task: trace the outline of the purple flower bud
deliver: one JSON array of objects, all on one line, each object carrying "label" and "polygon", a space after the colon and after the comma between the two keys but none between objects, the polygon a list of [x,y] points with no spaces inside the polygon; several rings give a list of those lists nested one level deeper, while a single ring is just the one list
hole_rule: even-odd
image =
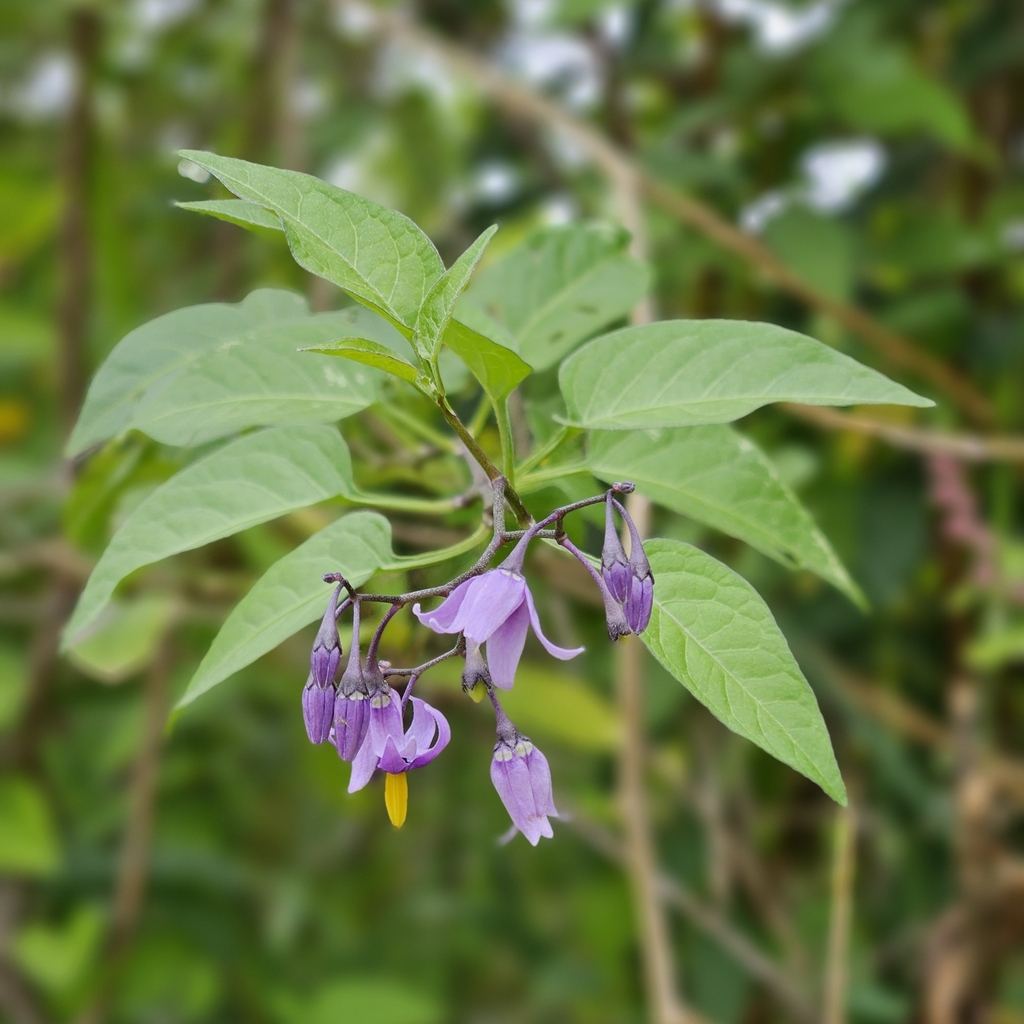
[{"label": "purple flower bud", "polygon": [[331,727],[335,699],[333,686],[321,689],[315,682],[311,671],[302,694],[303,718],[309,740],[316,745],[328,739]]},{"label": "purple flower bud", "polygon": [[536,846],[542,836],[551,838],[553,833],[548,816],[558,817],[553,801],[551,775],[547,760],[528,738],[519,732],[504,713],[492,691],[491,698],[496,711],[498,736],[494,749],[490,770],[492,782],[516,829],[523,833],[532,846]]},{"label": "purple flower bud", "polygon": [[606,518],[604,544],[602,552],[601,573],[611,595],[621,605],[626,599],[629,592],[632,573],[627,557],[614,523],[612,491],[608,491],[606,502]]},{"label": "purple flower bud", "polygon": [[631,631],[635,633],[642,633],[649,623],[653,605],[653,576],[649,575],[642,580],[636,577],[632,580],[629,594],[623,606],[626,620]]},{"label": "purple flower bud", "polygon": [[367,733],[369,721],[368,713],[369,689],[362,669],[359,643],[360,605],[357,599],[353,604],[353,633],[348,662],[339,684],[336,698],[333,703],[334,741],[340,757],[351,762],[355,757]]},{"label": "purple flower bud", "polygon": [[314,681],[321,689],[333,686],[342,651],[337,626],[337,602],[341,587],[340,583],[332,594],[311,652],[311,673]]}]

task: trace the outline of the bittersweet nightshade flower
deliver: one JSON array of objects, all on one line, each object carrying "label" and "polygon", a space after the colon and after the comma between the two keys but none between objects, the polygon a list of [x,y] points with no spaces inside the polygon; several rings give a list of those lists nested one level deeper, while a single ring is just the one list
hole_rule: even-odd
[{"label": "bittersweet nightshade flower", "polygon": [[558,816],[553,801],[550,769],[546,758],[530,740],[519,732],[505,714],[492,693],[497,719],[497,741],[495,745],[490,770],[492,782],[516,829],[521,832],[532,845],[536,846],[541,837],[553,837],[553,831],[548,817]]},{"label": "bittersweet nightshade flower", "polygon": [[369,692],[361,662],[359,638],[360,620],[360,603],[357,599],[353,604],[353,628],[349,659],[339,684],[333,706],[334,742],[341,759],[351,762],[356,756],[367,734],[369,719]]},{"label": "bittersweet nightshade flower", "polygon": [[471,644],[487,644],[487,663],[493,685],[503,689],[511,688],[530,624],[543,646],[556,658],[567,660],[583,652],[583,648],[565,649],[553,644],[543,635],[532,595],[521,572],[523,551],[517,547],[502,566],[466,581],[456,587],[438,608],[423,613],[417,603],[412,610],[422,623],[438,633],[464,633],[468,652]]},{"label": "bittersweet nightshade flower", "polygon": [[311,742],[318,744],[328,739],[331,729],[335,699],[334,681],[342,651],[336,623],[338,598],[341,588],[340,584],[332,593],[319,630],[315,639],[310,658],[310,671],[302,696],[303,717],[308,736]]}]

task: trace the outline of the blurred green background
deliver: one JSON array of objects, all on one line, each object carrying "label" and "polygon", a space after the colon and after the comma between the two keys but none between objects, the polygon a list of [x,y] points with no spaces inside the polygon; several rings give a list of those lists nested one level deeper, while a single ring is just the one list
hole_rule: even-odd
[{"label": "blurred green background", "polygon": [[[194,705],[164,730],[164,718],[235,600],[276,559],[320,524],[294,515],[155,567],[136,579],[143,596],[108,634],[63,660],[57,637],[91,564],[128,511],[181,463],[182,453],[130,436],[83,468],[60,457],[90,373],[129,329],[181,305],[240,298],[259,285],[297,289],[319,310],[341,305],[342,295],[294,266],[282,241],[174,209],[173,202],[223,196],[177,149],[191,146],[307,171],[408,213],[430,233],[448,263],[489,223],[501,224],[490,259],[541,225],[617,215],[607,181],[559,126],[508,115],[436,53],[374,29],[374,16],[340,0],[117,0],[85,6],[4,0],[0,69],[0,1021],[341,1024],[628,1024],[649,1018],[630,883],[614,858],[616,721],[612,658],[598,617],[556,573],[538,573],[537,593],[556,640],[588,643],[580,662],[558,667],[532,649],[508,709],[551,759],[557,803],[573,813],[540,847],[496,844],[508,821],[487,777],[493,722],[442,674],[425,689],[451,719],[455,741],[431,769],[410,779],[410,818],[401,832],[388,825],[379,785],[350,798],[337,755],[306,743],[298,704],[312,628]],[[800,1021],[951,1024],[1024,1022],[1024,758],[1024,550],[1019,439],[1004,458],[965,462],[815,425],[776,408],[744,421],[815,515],[871,601],[868,615],[822,583],[672,515],[657,530],[707,547],[745,575],[770,604],[820,700],[856,812],[846,820],[815,786],[728,732],[649,659],[646,681],[651,812],[661,870],[677,884],[669,918],[682,998],[712,1024]],[[666,186],[692,196],[763,243],[824,294],[851,301],[931,355],[981,398],[964,404],[883,357],[829,315],[773,288],[761,269],[653,204],[645,207],[658,315],[770,320],[815,335],[939,400],[938,409],[889,421],[925,431],[1024,432],[1024,8],[1010,0],[634,0],[423,0],[406,15],[607,135]],[[385,407],[344,425],[367,473],[387,455]],[[415,527],[397,518],[395,538],[410,548],[450,540],[452,522]],[[430,472],[408,478],[412,493],[449,486]]]}]

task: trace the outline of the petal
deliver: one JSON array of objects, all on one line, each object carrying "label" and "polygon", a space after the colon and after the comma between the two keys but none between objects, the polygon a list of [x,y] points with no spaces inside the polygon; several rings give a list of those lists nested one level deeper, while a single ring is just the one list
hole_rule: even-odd
[{"label": "petal", "polygon": [[428,749],[434,737],[436,730],[435,719],[431,713],[432,709],[423,701],[413,696],[411,700],[413,707],[413,718],[409,729],[405,735],[406,740],[412,743],[412,756]]},{"label": "petal", "polygon": [[379,759],[378,767],[389,774],[402,774],[408,769],[409,765],[399,752],[393,737],[389,736],[382,754]]},{"label": "petal", "polygon": [[443,751],[450,741],[451,735],[450,727],[445,717],[441,712],[423,702],[423,706],[433,718],[437,731],[437,737],[432,747],[419,753],[410,763],[410,769],[419,768],[431,762]]},{"label": "petal", "polygon": [[[523,758],[513,757],[505,761],[491,760],[491,780],[514,825],[529,838],[529,833],[533,831],[529,821],[534,814],[533,795],[528,772]],[[535,846],[537,840],[530,840]]]},{"label": "petal", "polygon": [[[372,696],[370,702],[368,740],[378,757],[382,754],[388,738],[393,737],[397,743],[402,742],[404,735],[400,697],[393,688],[388,687],[383,691],[379,691]],[[374,702],[387,699],[387,703],[378,707],[374,707]]]},{"label": "petal", "polygon": [[527,603],[523,602],[492,634],[487,643],[487,657],[493,685],[503,689],[510,689],[514,683],[515,675],[524,647],[530,619]]},{"label": "petal", "polygon": [[497,568],[474,580],[453,625],[466,634],[466,638],[480,644],[486,642],[495,630],[499,628],[521,604],[526,587],[525,579],[520,575]]},{"label": "petal", "polygon": [[452,628],[453,623],[474,580],[470,579],[455,588],[447,598],[437,608],[427,612],[421,612],[419,603],[414,605],[413,612],[420,622],[436,632],[443,633],[459,632],[462,627]]},{"label": "petal", "polygon": [[378,757],[373,750],[369,735],[368,733],[353,762],[348,790],[350,794],[362,789],[369,782],[378,763]]},{"label": "petal", "polygon": [[551,774],[547,759],[535,745],[526,759],[536,808],[539,814],[557,816],[557,811],[553,802]]},{"label": "petal", "polygon": [[535,634],[542,644],[551,655],[561,660],[568,660],[584,652],[584,647],[573,649],[565,649],[551,643],[542,633],[539,619],[530,590],[526,587],[526,601],[529,611],[530,618]]}]

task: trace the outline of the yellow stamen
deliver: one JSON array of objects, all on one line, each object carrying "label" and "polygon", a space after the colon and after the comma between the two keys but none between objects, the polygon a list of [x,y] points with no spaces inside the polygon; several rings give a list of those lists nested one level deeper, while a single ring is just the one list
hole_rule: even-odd
[{"label": "yellow stamen", "polygon": [[397,828],[401,828],[406,819],[408,804],[408,785],[406,773],[394,774],[388,773],[385,780],[385,804],[391,823]]},{"label": "yellow stamen", "polygon": [[475,703],[480,703],[484,698],[486,694],[486,687],[477,683],[466,692]]}]

